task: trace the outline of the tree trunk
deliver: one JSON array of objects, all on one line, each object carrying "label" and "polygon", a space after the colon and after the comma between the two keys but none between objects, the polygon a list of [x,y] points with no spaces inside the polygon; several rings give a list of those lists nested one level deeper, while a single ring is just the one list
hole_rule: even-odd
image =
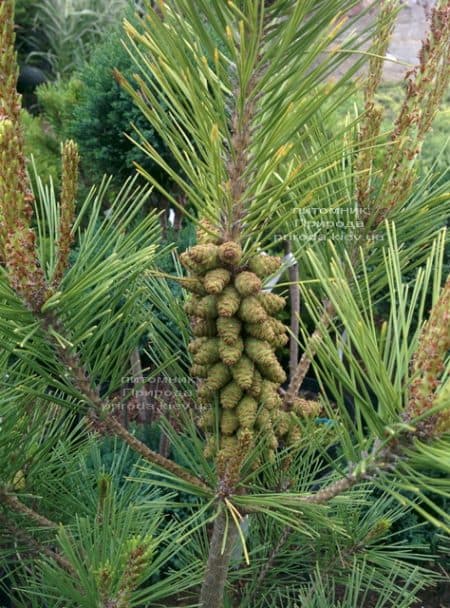
[{"label": "tree trunk", "polygon": [[231,517],[229,519],[229,523],[227,533],[227,537],[224,544],[224,537],[226,529],[226,523],[227,519],[224,507],[215,520],[210,544],[208,560],[206,568],[204,580],[201,591],[199,607],[204,608],[222,608],[224,591],[231,555],[236,541],[238,537],[238,531]]}]

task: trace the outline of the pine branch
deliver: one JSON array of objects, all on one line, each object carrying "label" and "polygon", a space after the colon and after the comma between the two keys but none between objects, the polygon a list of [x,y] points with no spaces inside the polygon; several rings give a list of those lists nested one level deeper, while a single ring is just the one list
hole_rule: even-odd
[{"label": "pine branch", "polygon": [[40,542],[22,528],[15,526],[4,514],[0,513],[0,521],[4,527],[4,528],[8,530],[14,538],[20,540],[39,555],[43,554],[56,562],[60,566],[69,573],[73,575],[74,571],[72,566],[67,560],[54,550]]},{"label": "pine branch", "polygon": [[39,526],[45,528],[57,528],[58,524],[41,515],[26,505],[18,499],[16,495],[8,493],[4,488],[0,488],[0,501],[11,510],[25,517]]},{"label": "pine branch", "polygon": [[[290,304],[290,330],[291,332],[289,344],[289,350],[290,354],[289,361],[289,378],[292,379],[296,371],[298,364],[298,341],[299,329],[300,307],[299,273],[298,265],[296,261],[295,264],[290,265],[288,271],[289,276]],[[286,255],[292,255],[292,250],[291,241],[286,241],[285,246]]]},{"label": "pine branch", "polygon": [[289,385],[284,395],[284,401],[285,405],[290,405],[297,396],[299,391],[306,376],[316,353],[318,346],[322,340],[325,332],[335,312],[334,308],[331,302],[327,301],[324,304],[324,309],[318,325],[310,337],[306,349],[301,358],[294,372],[291,377]]},{"label": "pine branch", "polygon": [[[400,444],[395,436],[386,444],[381,446],[380,441],[376,441],[370,454],[365,457],[357,467],[349,466],[350,472],[345,476],[322,488],[316,492],[302,499],[301,502],[311,504],[323,505],[340,495],[350,490],[361,481],[370,480],[381,474],[383,470],[387,470],[392,468],[399,457]],[[277,543],[271,552],[268,560],[261,570],[258,579],[258,583],[262,582],[274,564],[278,556],[286,544],[293,529],[292,527],[286,526],[283,530]],[[407,444],[411,440],[405,435],[404,440]]]},{"label": "pine branch", "polygon": [[[97,423],[97,428],[103,431],[108,430],[123,440],[137,453],[144,459],[153,464],[170,472],[181,479],[210,494],[212,490],[201,480],[193,475],[183,467],[152,450],[128,431],[122,424],[115,419],[112,413],[108,412],[108,406],[100,396],[98,389],[94,387],[80,360],[78,354],[63,348],[57,341],[52,340],[61,361],[70,372],[76,387],[83,395],[89,407],[92,411],[93,417]],[[47,331],[53,326],[62,336],[66,333],[62,324],[53,313],[47,312],[42,316],[43,325]]]}]

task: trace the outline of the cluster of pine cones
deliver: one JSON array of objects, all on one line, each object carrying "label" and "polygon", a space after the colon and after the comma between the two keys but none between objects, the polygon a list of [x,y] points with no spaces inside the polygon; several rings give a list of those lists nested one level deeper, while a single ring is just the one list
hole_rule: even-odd
[{"label": "cluster of pine cones", "polygon": [[[243,264],[241,246],[233,241],[223,241],[214,235],[213,228],[204,222],[197,235],[198,244],[181,254],[181,262],[190,274],[187,289],[193,293],[185,304],[186,313],[190,316],[194,338],[188,346],[193,358],[192,376],[202,379],[198,387],[198,399],[200,404],[208,407],[198,423],[209,434],[204,456],[211,457],[217,455],[221,460],[234,457],[254,444],[255,438],[264,448],[265,457],[273,461],[280,440],[289,445],[298,441],[300,431],[294,415],[282,409],[282,400],[279,394],[280,385],[286,380],[286,375],[277,358],[274,350],[288,343],[287,328],[273,316],[285,307],[285,299],[262,289],[264,279],[278,270],[281,264],[281,258],[262,254],[256,255]],[[219,428],[220,440],[213,432],[215,423],[214,406],[217,395],[220,413]]]}]

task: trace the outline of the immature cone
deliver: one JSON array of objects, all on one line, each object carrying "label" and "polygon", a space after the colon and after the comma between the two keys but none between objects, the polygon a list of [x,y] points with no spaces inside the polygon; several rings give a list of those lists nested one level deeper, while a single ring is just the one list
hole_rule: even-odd
[{"label": "immature cone", "polygon": [[227,270],[223,268],[217,268],[210,271],[205,275],[204,282],[204,286],[206,291],[211,294],[218,294],[222,292],[226,286],[230,281],[231,277],[231,273]]},{"label": "immature cone", "polygon": [[199,317],[209,319],[214,319],[218,317],[217,299],[215,295],[209,295],[202,298],[198,301],[193,313],[190,314],[197,314]]},{"label": "immature cone", "polygon": [[[280,439],[287,443],[297,440],[298,432],[294,418],[282,410],[282,400],[279,394],[279,386],[287,378],[275,354],[276,348],[287,343],[286,327],[273,316],[284,307],[285,299],[275,294],[262,291],[262,279],[276,271],[281,266],[281,259],[259,254],[243,265],[241,245],[232,241],[220,242],[212,225],[204,222],[198,232],[199,244],[182,254],[181,259],[190,274],[189,279],[197,288],[185,309],[192,317],[193,332],[196,337],[189,346],[193,359],[192,375],[205,378],[198,387],[198,400],[206,405],[219,404],[219,441],[209,435],[205,449],[205,457],[216,456],[218,472],[234,480],[238,480],[238,472],[247,452],[256,440],[266,447],[266,458],[273,461]],[[213,431],[213,416],[203,415],[200,426],[208,434]],[[199,298],[202,288],[208,295]]]},{"label": "immature cone", "polygon": [[268,314],[255,296],[247,296],[242,299],[241,304],[239,311],[239,316],[244,322],[248,322],[250,323],[254,322],[259,323],[264,321],[268,319]]},{"label": "immature cone", "polygon": [[240,306],[241,298],[239,292],[232,286],[227,286],[223,291],[217,298],[217,307],[218,315],[225,317],[231,317],[235,315],[238,311]]},{"label": "immature cone", "polygon": [[307,400],[299,397],[293,400],[291,407],[291,410],[300,417],[311,417],[309,418],[317,417],[320,413],[322,407],[320,403],[312,400]]},{"label": "immature cone", "polygon": [[244,271],[238,274],[235,278],[234,283],[237,290],[242,296],[249,296],[257,293],[261,290],[262,284],[261,280],[257,276],[257,275],[251,272]]},{"label": "immature cone", "polygon": [[281,258],[262,254],[254,257],[249,261],[249,269],[256,274],[259,278],[265,278],[269,276],[275,272],[280,268],[281,264]]},{"label": "immature cone", "polygon": [[220,237],[219,232],[217,228],[210,220],[206,219],[202,219],[199,223],[196,235],[198,244],[220,244]]},{"label": "immature cone", "polygon": [[240,261],[242,254],[242,250],[239,244],[233,241],[228,241],[220,245],[218,254],[221,261],[222,262],[227,265],[236,266]]}]

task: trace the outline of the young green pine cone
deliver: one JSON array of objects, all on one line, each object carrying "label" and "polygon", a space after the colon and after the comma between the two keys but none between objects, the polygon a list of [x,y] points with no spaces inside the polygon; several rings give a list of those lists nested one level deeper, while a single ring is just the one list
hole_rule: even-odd
[{"label": "young green pine cone", "polygon": [[197,295],[202,296],[206,295],[206,291],[205,291],[202,279],[198,277],[186,277],[181,280],[182,287],[193,294]]},{"label": "young green pine cone", "polygon": [[259,302],[264,309],[269,315],[273,315],[279,312],[284,308],[286,304],[286,300],[282,297],[270,292],[261,292],[257,297]]},{"label": "young green pine cone", "polygon": [[206,382],[208,387],[211,391],[218,391],[226,385],[231,379],[231,374],[229,368],[225,365],[220,362],[213,365],[210,369],[207,378]]},{"label": "young green pine cone", "polygon": [[241,399],[243,394],[243,392],[239,385],[235,381],[231,381],[221,390],[220,395],[220,403],[223,408],[231,409],[235,408]]},{"label": "young green pine cone", "polygon": [[214,337],[217,333],[216,325],[214,321],[210,319],[203,319],[199,317],[194,317],[191,321],[192,331],[195,336],[200,337]]},{"label": "young green pine cone", "polygon": [[289,339],[286,326],[278,320],[272,317],[269,317],[268,322],[272,330],[273,334],[273,340],[268,340],[274,348],[278,348],[284,346],[288,343]]},{"label": "young green pine cone", "polygon": [[257,416],[256,421],[256,426],[260,429],[266,431],[271,431],[272,429],[272,423],[270,414],[268,410],[264,409],[263,408]]},{"label": "young green pine cone", "polygon": [[236,410],[239,421],[241,427],[250,429],[254,426],[256,419],[258,405],[256,400],[250,396],[246,395],[242,399],[238,405]]},{"label": "young green pine cone", "polygon": [[288,432],[286,438],[286,444],[289,446],[294,446],[299,444],[301,440],[302,436],[302,432],[300,427],[297,425],[293,426],[292,425]]},{"label": "young green pine cone", "polygon": [[220,295],[217,296],[217,310],[219,315],[225,317],[231,317],[235,315],[238,311],[241,303],[241,298],[237,290],[232,286],[227,286]]},{"label": "young green pine cone", "polygon": [[197,310],[198,304],[200,301],[200,297],[199,297],[195,295],[191,295],[185,302],[183,306],[183,308],[187,315],[191,316],[195,315]]},{"label": "young green pine cone", "polygon": [[209,294],[217,294],[221,293],[226,286],[231,280],[231,273],[227,270],[223,268],[217,268],[208,272],[207,272],[204,278],[204,286],[206,290]]},{"label": "young green pine cone", "polygon": [[212,365],[220,360],[219,342],[219,338],[212,338],[207,340],[197,352],[193,356],[193,360],[195,364],[200,365]]},{"label": "young green pine cone", "polygon": [[241,259],[242,255],[242,250],[239,244],[233,241],[228,241],[220,245],[218,254],[220,260],[224,263],[229,265],[234,266],[238,265]]},{"label": "young green pine cone", "polygon": [[253,338],[247,338],[245,346],[245,351],[248,357],[257,364],[265,366],[275,364],[273,363],[278,362],[277,358],[272,348],[267,342],[263,341]]},{"label": "young green pine cone", "polygon": [[282,437],[288,433],[291,427],[291,419],[288,413],[283,411],[279,411],[274,419],[274,425],[275,431],[278,437]]},{"label": "young green pine cone", "polygon": [[282,384],[286,381],[287,377],[285,372],[276,358],[273,362],[269,364],[262,364],[258,363],[258,367],[263,377],[273,382],[278,384]]},{"label": "young green pine cone", "polygon": [[193,272],[204,272],[218,267],[219,263],[218,250],[218,246],[213,244],[202,244],[194,246],[187,251],[187,262]]},{"label": "young green pine cone", "polygon": [[254,432],[248,428],[239,428],[237,433],[237,437],[239,442],[239,448],[242,454],[246,454],[253,444],[255,436]]},{"label": "young green pine cone", "polygon": [[268,410],[272,410],[277,409],[281,406],[282,402],[282,398],[278,393],[278,385],[266,379],[263,379],[261,385],[260,403]]},{"label": "young green pine cone", "polygon": [[235,343],[240,336],[241,328],[241,323],[237,318],[233,317],[229,318],[223,317],[219,317],[216,322],[217,332],[222,339],[225,343],[231,345]]},{"label": "young green pine cone", "polygon": [[230,436],[226,435],[222,435],[220,441],[221,452],[225,457],[230,458],[236,455],[239,445],[239,441],[235,435]]},{"label": "young green pine cone", "polygon": [[212,458],[216,455],[217,451],[217,445],[216,438],[215,436],[211,436],[206,440],[206,444],[204,448],[203,453],[205,458]]},{"label": "young green pine cone", "polygon": [[213,396],[213,390],[210,388],[206,378],[206,380],[202,381],[197,388],[197,397],[200,404],[205,405],[209,405],[210,402]]},{"label": "young green pine cone", "polygon": [[267,313],[258,300],[257,296],[248,296],[244,297],[241,303],[239,311],[239,316],[244,322],[253,323],[261,322],[267,320]]},{"label": "young green pine cone", "polygon": [[281,264],[281,258],[262,254],[253,257],[249,261],[249,266],[250,270],[256,274],[259,278],[265,278],[269,276],[275,272],[280,268]]},{"label": "young green pine cone", "polygon": [[236,431],[239,426],[239,421],[238,417],[234,411],[235,410],[226,409],[222,411],[220,427],[222,432],[226,435],[232,435]]},{"label": "young green pine cone", "polygon": [[267,452],[266,458],[268,463],[274,464],[276,461],[276,454],[275,450],[271,449],[270,448]]},{"label": "young green pine cone", "polygon": [[214,415],[213,410],[209,409],[204,413],[202,415],[198,421],[198,426],[203,430],[210,430],[214,428]]},{"label": "young green pine cone", "polygon": [[261,395],[263,378],[256,368],[254,371],[252,384],[250,388],[249,387],[248,392],[252,397],[257,398]]},{"label": "young green pine cone", "polygon": [[207,295],[199,300],[196,304],[195,311],[196,315],[202,318],[213,319],[217,318],[218,314],[217,301],[217,297],[213,295]]},{"label": "young green pine cone", "polygon": [[196,234],[197,243],[200,244],[216,244],[216,245],[220,243],[220,235],[217,227],[209,220],[203,217],[200,221],[197,227]]},{"label": "young green pine cone", "polygon": [[270,317],[265,321],[257,323],[246,323],[244,327],[247,334],[255,338],[272,343],[275,339],[275,335],[274,331],[270,322],[271,318]]},{"label": "young green pine cone", "polygon": [[231,372],[234,380],[242,390],[247,390],[251,387],[253,382],[254,368],[254,363],[247,357],[244,354],[239,361],[231,368]]},{"label": "young green pine cone", "polygon": [[188,351],[193,354],[197,352],[207,343],[209,339],[205,337],[199,337],[201,338],[196,338],[191,341],[188,346]]},{"label": "young green pine cone", "polygon": [[301,417],[316,417],[319,415],[322,408],[320,403],[312,400],[308,400],[298,397],[292,402],[291,409],[294,413]]},{"label": "young green pine cone", "polygon": [[217,267],[219,262],[217,254],[218,250],[217,246],[210,244],[206,245],[199,245],[184,252],[180,256],[180,262],[186,269],[195,274],[199,275],[203,274],[209,270]]},{"label": "young green pine cone", "polygon": [[235,277],[234,284],[238,292],[243,296],[249,296],[257,293],[261,290],[262,284],[260,279],[254,273],[245,271],[240,273]]},{"label": "young green pine cone", "polygon": [[241,338],[238,338],[234,343],[230,345],[226,343],[222,340],[219,343],[219,352],[220,358],[224,364],[228,366],[232,366],[236,364],[241,357],[244,349],[244,344]]},{"label": "young green pine cone", "polygon": [[279,442],[276,436],[273,431],[269,431],[271,432],[268,432],[265,438],[266,441],[268,445],[271,450],[275,450],[279,447]]},{"label": "young green pine cone", "polygon": [[201,365],[193,364],[190,369],[190,373],[193,378],[206,378],[208,374],[209,369],[209,365]]}]

